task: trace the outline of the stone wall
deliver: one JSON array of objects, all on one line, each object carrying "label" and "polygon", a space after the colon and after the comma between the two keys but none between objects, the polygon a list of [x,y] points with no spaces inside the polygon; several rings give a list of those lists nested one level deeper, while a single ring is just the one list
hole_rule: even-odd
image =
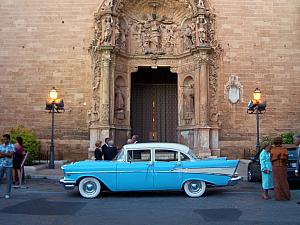
[{"label": "stone wall", "polygon": [[[283,0],[279,1],[264,0],[246,1],[229,1],[211,0],[211,5],[215,8],[217,25],[217,37],[224,49],[221,72],[221,76],[219,80],[219,101],[221,113],[220,118],[222,122],[220,140],[221,149],[224,155],[232,155],[231,151],[235,149],[242,152],[246,148],[255,148],[256,126],[256,122],[255,115],[247,115],[246,110],[247,104],[251,97],[252,93],[256,87],[261,88],[262,96],[267,102],[267,112],[261,116],[260,127],[262,135],[268,135],[275,136],[282,132],[291,131],[300,131],[300,68],[299,64],[300,56],[300,22],[299,1],[287,1]],[[235,105],[230,104],[224,97],[224,85],[232,74],[237,75],[243,87],[243,91],[242,102]]]},{"label": "stone wall", "polygon": [[[94,34],[94,14],[102,0],[66,0],[62,1],[54,0],[48,1],[32,0],[28,1],[16,0],[2,0],[0,7],[0,94],[2,100],[0,104],[0,131],[4,132],[17,125],[23,125],[34,130],[42,141],[42,149],[45,153],[49,147],[49,140],[51,132],[51,116],[44,109],[49,90],[54,86],[60,91],[60,95],[65,101],[65,113],[55,115],[56,157],[68,159],[81,159],[87,156],[89,133],[87,121],[87,110],[91,108],[91,61],[88,49]],[[296,0],[285,0],[273,1],[269,0],[237,1],[210,0],[211,7],[215,9],[216,17],[216,35],[223,49],[222,59],[218,81],[219,90],[218,94],[221,126],[220,140],[221,154],[236,158],[243,156],[244,149],[255,147],[255,116],[246,114],[246,107],[254,88],[259,87],[268,104],[267,113],[261,117],[261,129],[262,135],[275,135],[283,131],[295,131],[300,130],[300,25],[299,12],[300,2]],[[224,96],[224,86],[232,74],[238,76],[243,88],[242,102],[232,105]]]}]

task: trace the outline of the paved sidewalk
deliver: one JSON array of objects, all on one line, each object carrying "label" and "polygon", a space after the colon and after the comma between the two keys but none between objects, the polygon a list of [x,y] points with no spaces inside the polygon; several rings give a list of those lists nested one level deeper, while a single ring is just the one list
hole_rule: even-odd
[{"label": "paved sidewalk", "polygon": [[[63,162],[55,162],[55,167],[54,169],[50,169],[48,168],[48,164],[44,164],[36,166],[28,166],[30,167],[25,166],[25,176],[29,177],[33,179],[43,179],[58,180],[63,177],[63,172],[61,169]],[[238,167],[237,171],[242,178],[242,180],[246,181],[247,179],[247,170],[250,160],[247,160],[241,159]]]}]

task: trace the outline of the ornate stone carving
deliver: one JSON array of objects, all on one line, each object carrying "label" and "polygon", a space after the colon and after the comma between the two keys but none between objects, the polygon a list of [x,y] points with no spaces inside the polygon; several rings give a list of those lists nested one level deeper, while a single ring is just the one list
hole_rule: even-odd
[{"label": "ornate stone carving", "polygon": [[220,112],[219,114],[218,107],[218,98],[217,94],[218,86],[218,75],[219,71],[220,61],[222,50],[222,49],[218,44],[217,46],[209,57],[209,101],[210,117],[210,121],[215,125],[221,126],[221,122],[219,120]]},{"label": "ornate stone carving", "polygon": [[116,86],[115,95],[115,118],[119,120],[124,120],[125,118],[125,98],[121,88],[122,87]]},{"label": "ornate stone carving", "polygon": [[98,109],[98,105],[96,101],[93,100],[93,103],[92,108],[90,111],[89,109],[87,113],[88,115],[88,119],[87,119],[90,127],[92,125],[99,121],[100,117],[100,113]]},{"label": "ornate stone carving", "polygon": [[100,121],[104,124],[108,124],[109,122],[109,104],[102,104],[101,106],[100,117]]},{"label": "ornate stone carving", "polygon": [[182,92],[183,96],[183,118],[187,124],[190,124],[193,119],[194,119],[195,115],[195,98],[194,81],[192,77],[190,76],[189,76],[184,79],[184,84]]},{"label": "ornate stone carving", "polygon": [[111,15],[108,15],[104,17],[102,21],[103,26],[101,27],[103,27],[102,34],[103,34],[102,36],[102,40],[101,44],[106,45],[112,45],[112,26],[113,20]]},{"label": "ornate stone carving", "polygon": [[184,49],[185,51],[188,50],[192,49],[194,46],[193,37],[193,33],[192,29],[190,25],[187,25],[184,29],[183,27],[182,33],[183,31],[183,37]]},{"label": "ornate stone carving", "polygon": [[239,81],[239,80],[238,76],[232,75],[229,77],[229,81],[224,85],[224,92],[225,96],[229,101],[231,104],[235,104],[239,102],[241,99],[243,87]]}]

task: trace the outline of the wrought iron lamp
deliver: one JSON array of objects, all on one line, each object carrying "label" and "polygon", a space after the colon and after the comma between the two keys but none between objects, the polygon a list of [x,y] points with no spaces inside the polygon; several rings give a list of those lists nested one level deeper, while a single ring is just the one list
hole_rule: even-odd
[{"label": "wrought iron lamp", "polygon": [[50,98],[47,100],[46,105],[46,110],[49,110],[49,114],[50,112],[52,115],[52,121],[51,134],[50,153],[49,169],[53,169],[55,168],[54,159],[54,113],[57,113],[64,112],[64,104],[63,100],[58,98],[58,93],[54,86],[50,91],[49,96]]},{"label": "wrought iron lamp", "polygon": [[256,152],[259,152],[259,114],[262,114],[266,112],[266,101],[262,101],[261,96],[261,92],[259,88],[256,88],[253,93],[253,99],[248,103],[247,112],[249,114],[256,114]]}]

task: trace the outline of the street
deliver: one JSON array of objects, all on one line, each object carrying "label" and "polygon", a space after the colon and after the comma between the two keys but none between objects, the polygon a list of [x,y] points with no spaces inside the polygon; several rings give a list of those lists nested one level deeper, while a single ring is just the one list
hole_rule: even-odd
[{"label": "street", "polygon": [[262,224],[295,225],[300,224],[299,219],[300,205],[296,202],[300,200],[300,189],[292,189],[292,201],[288,202],[278,202],[273,199],[265,201],[260,198],[261,191],[259,183],[240,182],[237,186],[231,187],[209,188],[204,197],[198,198],[189,198],[182,192],[153,192],[103,193],[101,197],[94,199],[83,199],[79,194],[77,190],[71,191],[65,191],[61,185],[55,180],[39,179],[29,179],[25,186],[28,188],[17,189],[13,189],[12,199],[3,199],[5,185],[1,185],[0,212],[1,224],[10,225],[43,225],[92,224],[115,225],[119,224],[124,225],[197,225],[206,224],[221,225]]}]

